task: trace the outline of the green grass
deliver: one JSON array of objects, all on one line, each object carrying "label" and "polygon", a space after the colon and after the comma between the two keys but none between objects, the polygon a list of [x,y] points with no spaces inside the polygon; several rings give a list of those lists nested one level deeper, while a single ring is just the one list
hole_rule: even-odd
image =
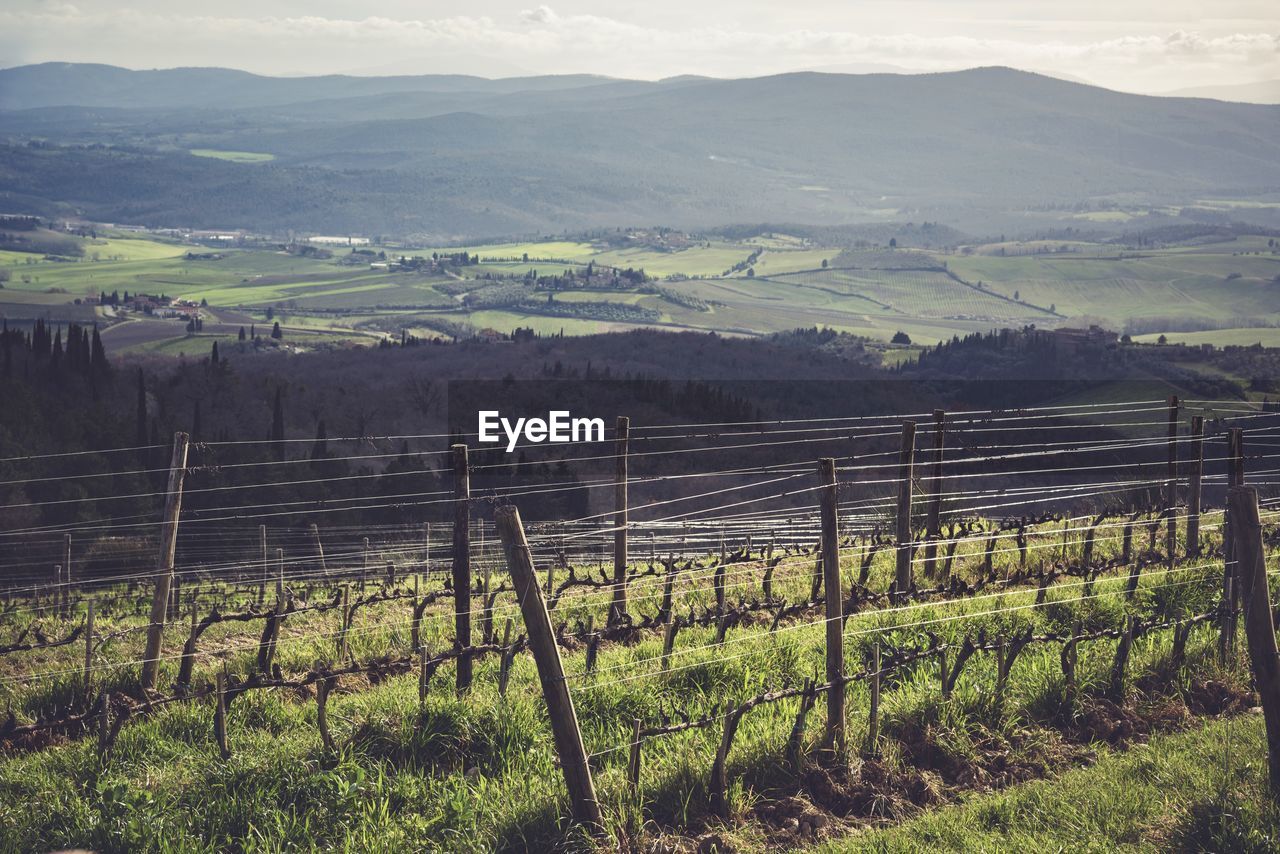
[{"label": "green grass", "polygon": [[[409,848],[543,849],[565,843],[557,823],[567,806],[531,658],[517,656],[508,695],[498,696],[494,659],[478,661],[474,690],[462,700],[453,695],[453,665],[442,667],[422,704],[413,673],[377,682],[345,676],[328,709],[339,751],[326,754],[316,728],[314,699],[290,692],[254,691],[233,703],[229,714],[230,762],[220,759],[212,741],[209,701],[171,705],[125,727],[112,759],[100,763],[91,738],[52,745],[38,752],[0,755],[0,850],[32,850],[75,845],[103,850],[275,850],[292,847],[385,851]],[[664,704],[696,716],[711,714],[718,705],[822,671],[823,627],[819,622],[786,625],[774,635],[763,625],[734,629],[723,647],[714,645],[712,628],[685,628],[678,637],[672,673],[655,672],[662,637],[646,632],[635,645],[605,645],[594,674],[586,675],[582,649],[562,652],[588,752],[600,753],[594,777],[615,843],[650,821],[646,834],[695,831],[706,823],[706,774],[720,734],[716,726],[645,742],[641,780],[643,809],[627,794],[623,745],[633,718],[656,723]],[[923,663],[887,683],[882,707],[885,759],[892,769],[905,761],[897,745],[906,734],[927,726],[940,756],[981,758],[993,742],[1008,744],[1011,764],[1043,762],[1064,746],[1053,725],[1062,693],[1057,644],[1039,644],[1025,650],[1015,666],[1004,707],[994,707],[991,655],[982,652],[969,664],[950,702],[939,703],[934,667]],[[1177,572],[1190,583],[1166,589],[1163,568],[1153,567],[1132,606],[1119,597],[1123,577],[1100,579],[1097,598],[1078,606],[1079,587],[1050,588],[1048,605],[1022,613],[999,610],[1034,601],[1035,590],[1023,588],[983,599],[933,603],[904,611],[866,611],[849,618],[845,650],[851,669],[864,660],[876,640],[904,647],[925,639],[914,625],[922,620],[946,642],[983,628],[990,637],[1026,626],[1038,632],[1120,625],[1126,613],[1171,614],[1203,611],[1213,603],[1221,568]],[[781,763],[781,750],[794,718],[794,700],[757,707],[744,718],[730,757],[732,815],[744,820],[759,799],[785,797],[796,785]],[[82,650],[76,645],[0,659],[0,701],[23,718],[79,695],[75,678],[14,680],[24,673],[76,668]],[[284,628],[278,661],[286,675],[335,659],[336,612],[292,616]],[[350,635],[352,655],[359,661],[406,653],[408,605],[402,601],[361,608]],[[1167,667],[1168,632],[1143,636],[1135,646],[1129,670],[1129,703],[1175,703],[1180,681]],[[251,668],[259,624],[223,623],[201,638],[195,683],[205,686],[219,668],[242,675]],[[99,654],[96,680],[119,690],[131,690],[143,637],[137,632],[119,637]],[[1115,643],[1098,640],[1081,647],[1080,680],[1086,696],[1104,689]],[[1188,653],[1188,672],[1238,683],[1238,671],[1213,664],[1214,630],[1194,631]],[[99,608],[99,632],[110,633],[145,623],[146,602],[138,594]],[[813,556],[793,556],[775,574],[776,592],[795,602],[805,597]],[[588,591],[564,600],[555,620],[603,622],[608,597]],[[705,562],[677,585],[677,612],[712,602]],[[451,642],[452,614],[446,605],[428,611],[423,634],[429,650],[447,649]],[[866,684],[856,682],[848,691],[852,738],[861,739],[868,699]],[[650,577],[631,584],[632,609],[651,613],[660,585]],[[731,573],[731,597],[758,595],[759,567]],[[1057,526],[1032,534],[1032,561],[1056,557]],[[223,610],[235,610],[255,588],[213,584],[207,603],[229,596]],[[893,553],[882,552],[872,568],[871,587],[882,590],[893,571]],[[764,846],[756,825],[745,823],[729,830],[747,851]],[[811,750],[822,729],[822,703],[810,719],[807,742]],[[516,609],[511,593],[496,601],[498,624]],[[7,631],[20,631],[32,612],[6,614]],[[966,546],[958,571],[969,574],[979,552]],[[177,667],[172,658],[163,661],[161,687],[167,689]],[[1099,539],[1099,557],[1111,555],[1115,542]],[[56,636],[64,629],[46,617],[43,631]],[[857,570],[852,554],[843,569],[847,579]],[[308,599],[329,598],[322,585]],[[1000,551],[997,567],[1007,563],[1012,553]]]},{"label": "green grass", "polygon": [[212,158],[239,163],[262,163],[272,161],[276,159],[274,154],[266,153],[201,148],[203,149],[191,149],[189,153],[198,157]]},{"label": "green grass", "polygon": [[853,851],[904,852],[913,851],[1113,851],[1156,852],[1172,850],[1275,852],[1280,813],[1267,796],[1266,740],[1261,716],[1249,715],[1241,719],[1219,720],[1188,732],[1160,736],[1123,754],[1105,754],[1094,767],[1070,771],[1056,779],[1034,782],[1007,792],[972,797],[961,805],[932,812],[898,827],[829,842],[818,849],[825,854]]},{"label": "green grass", "polygon": [[[1260,344],[1265,347],[1280,347],[1280,328],[1226,328],[1194,332],[1174,332],[1164,333],[1168,343],[1181,343],[1193,346],[1208,343],[1218,347],[1231,346],[1249,346]],[[1160,332],[1151,334],[1135,336],[1133,340],[1142,343],[1156,344],[1161,336]]]},{"label": "green grass", "polygon": [[[1100,322],[1118,329],[1131,319],[1159,330],[1162,320],[1208,319],[1226,327],[1219,332],[1178,334],[1173,340],[1222,344],[1275,343],[1270,330],[1244,330],[1232,320],[1245,317],[1279,323],[1280,258],[1261,236],[1246,236],[1222,243],[1120,254],[1116,247],[1076,242],[1071,253],[1000,256],[996,250],[1022,251],[1033,244],[988,245],[971,255],[871,249],[843,253],[781,237],[739,242],[709,241],[671,252],[645,247],[612,251],[586,242],[546,241],[466,247],[486,261],[466,275],[552,273],[589,263],[642,268],[657,277],[693,277],[661,284],[707,303],[703,312],[638,292],[570,292],[558,297],[566,301],[603,300],[636,304],[660,312],[659,321],[558,319],[503,308],[461,313],[454,280],[372,271],[362,264],[343,265],[341,253],[332,259],[303,258],[272,250],[221,250],[217,259],[186,259],[186,251],[207,249],[111,232],[98,241],[83,240],[84,259],[59,263],[23,253],[0,252],[0,266],[9,276],[5,302],[58,307],[86,295],[117,290],[206,299],[212,307],[286,308],[290,310],[375,315],[378,326],[399,332],[393,314],[412,310],[423,318],[509,332],[518,327],[576,335],[648,327],[708,330],[734,335],[758,335],[817,326],[887,341],[901,329],[917,344],[932,344],[958,335],[1032,323],[1049,327]],[[724,279],[720,275],[759,250],[754,279],[740,271]],[[894,268],[945,264],[963,283],[938,270]],[[332,332],[350,327],[354,321],[333,318]]]}]

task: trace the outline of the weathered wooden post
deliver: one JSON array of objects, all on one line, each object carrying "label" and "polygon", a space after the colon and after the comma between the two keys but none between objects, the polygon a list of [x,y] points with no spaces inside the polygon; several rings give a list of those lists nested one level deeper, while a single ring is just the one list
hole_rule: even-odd
[{"label": "weathered wooden post", "polygon": [[63,564],[64,570],[63,608],[65,613],[70,608],[70,587],[72,583],[72,538],[70,532],[64,535],[64,560]]},{"label": "weathered wooden post", "polygon": [[87,606],[85,629],[85,647],[84,654],[83,687],[85,701],[87,702],[91,692],[92,678],[92,658],[95,637],[94,630],[96,602],[91,597],[87,602]]},{"label": "weathered wooden post", "polygon": [[877,642],[873,645],[872,666],[870,676],[870,695],[868,721],[868,734],[865,752],[867,756],[874,757],[879,755],[878,745],[879,739],[879,713],[881,686],[881,644]]},{"label": "weathered wooden post", "polygon": [[214,732],[221,758],[225,760],[230,759],[232,754],[229,746],[226,716],[227,712],[226,699],[226,674],[220,671],[216,676],[215,697]]},{"label": "weathered wooden post", "polygon": [[1268,744],[1268,762],[1272,797],[1280,800],[1280,653],[1277,646],[1256,490],[1240,486],[1230,489],[1228,501],[1233,520],[1233,532],[1236,542],[1237,570],[1245,613],[1245,627],[1255,685],[1261,701]]},{"label": "weathered wooden post", "polygon": [[426,700],[431,672],[429,668],[429,658],[427,646],[423,645],[417,649],[419,660],[419,699],[420,703]]},{"label": "weathered wooden post", "polygon": [[830,686],[827,695],[827,728],[823,745],[841,756],[846,750],[843,621],[843,600],[840,579],[837,506],[838,492],[834,458],[821,458],[819,462],[819,478],[823,488],[820,493],[820,511],[822,531],[822,559],[824,584],[826,663],[826,679]]},{"label": "weathered wooden post", "polygon": [[1191,442],[1190,469],[1188,475],[1188,514],[1186,536],[1186,553],[1189,558],[1200,555],[1200,526],[1202,507],[1202,486],[1204,455],[1204,420],[1202,416],[1193,416],[1191,420]]},{"label": "weathered wooden post", "polygon": [[362,560],[360,576],[360,588],[363,593],[366,587],[369,564],[370,541],[368,537],[363,537],[362,542]]},{"label": "weathered wooden post", "polygon": [[[1223,663],[1234,650],[1238,627],[1237,613],[1240,603],[1242,585],[1238,582],[1233,519],[1228,502],[1224,523],[1223,538],[1224,568],[1222,587],[1223,619],[1220,629],[1219,646],[1219,657]],[[1227,434],[1227,479],[1228,489],[1244,486],[1243,445],[1243,432],[1241,428],[1229,428]]]},{"label": "weathered wooden post", "polygon": [[344,584],[341,591],[341,621],[337,647],[338,655],[340,660],[346,659],[348,650],[348,634],[351,627],[352,617],[352,610],[349,605],[350,588],[348,584]]},{"label": "weathered wooden post", "polygon": [[635,718],[633,724],[627,770],[627,777],[632,796],[639,795],[639,780],[641,765],[641,748],[642,744],[641,729],[641,719]]},{"label": "weathered wooden post", "polygon": [[535,574],[532,558],[518,511],[513,505],[496,508],[495,520],[522,613],[548,709],[555,743],[569,793],[574,820],[588,827],[597,834],[602,831],[601,814],[574,707],[568,688],[550,620]]},{"label": "weathered wooden post", "polygon": [[326,753],[333,753],[336,748],[328,723],[327,704],[330,693],[336,687],[338,677],[325,675],[316,681],[317,724],[321,737],[323,747]]},{"label": "weathered wooden post", "polygon": [[155,586],[140,683],[144,691],[154,689],[158,673],[164,624],[166,618],[174,572],[174,560],[189,442],[188,434],[178,431],[174,436],[165,507],[161,527]]},{"label": "weathered wooden post", "polygon": [[893,592],[896,598],[904,597],[911,591],[913,579],[912,566],[912,531],[911,516],[913,465],[916,423],[911,420],[903,421],[898,470],[898,495],[896,513],[896,573]]},{"label": "weathered wooden post", "polygon": [[282,607],[285,599],[285,589],[284,576],[285,578],[283,548],[276,548],[276,566],[277,570],[276,591],[277,608]]},{"label": "weathered wooden post", "polygon": [[[454,504],[452,578],[455,615],[455,643],[458,649],[465,649],[471,645],[471,575],[470,552],[470,494],[468,450],[466,444],[454,444],[452,450],[454,485]],[[466,691],[472,683],[473,666],[470,656],[463,654],[457,658],[456,690],[460,694]]]},{"label": "weathered wooden post", "polygon": [[615,429],[614,530],[613,578],[614,582],[613,594],[609,615],[609,625],[615,625],[624,621],[628,611],[627,599],[628,543],[628,481],[629,417],[617,416]]},{"label": "weathered wooden post", "polygon": [[1178,493],[1177,488],[1179,401],[1177,396],[1169,396],[1168,401],[1168,423],[1167,434],[1168,470],[1166,488],[1166,501],[1167,523],[1166,536],[1167,568],[1172,569],[1176,559],[1177,518]]},{"label": "weathered wooden post", "polygon": [[942,494],[943,462],[945,438],[945,412],[939,409],[934,411],[934,454],[932,464],[932,472],[929,487],[929,503],[927,512],[924,569],[926,577],[931,578],[935,576],[940,526],[940,513]]},{"label": "weathered wooden post", "polygon": [[269,576],[269,561],[267,535],[267,529],[265,524],[259,524],[260,557],[261,563],[260,582],[257,597],[257,603],[261,604],[265,602],[267,580]]},{"label": "weathered wooden post", "polygon": [[322,574],[326,575],[328,574],[323,545],[317,523],[311,523],[310,528],[314,546],[315,553],[318,560],[319,566]]},{"label": "weathered wooden post", "polygon": [[109,757],[111,744],[110,739],[112,694],[108,691],[99,695],[96,712],[98,721],[97,742],[97,752],[100,761],[106,761]]}]

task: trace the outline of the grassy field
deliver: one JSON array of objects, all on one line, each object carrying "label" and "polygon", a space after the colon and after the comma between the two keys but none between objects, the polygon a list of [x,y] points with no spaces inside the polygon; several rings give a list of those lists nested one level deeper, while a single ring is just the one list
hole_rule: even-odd
[{"label": "grassy field", "polygon": [[189,153],[195,156],[211,158],[240,163],[258,163],[269,162],[275,159],[275,155],[268,153],[213,149],[192,149]]},{"label": "grassy field", "polygon": [[[605,847],[716,835],[744,852],[798,846],[826,838],[833,850],[915,850],[915,844],[957,845],[969,833],[979,844],[1087,841],[1099,848],[1131,845],[1154,829],[1169,839],[1222,779],[1208,761],[1169,794],[1161,783],[1193,761],[1198,745],[1221,746],[1224,726],[1237,726],[1233,791],[1241,803],[1254,804],[1259,770],[1257,720],[1196,731],[1208,697],[1225,698],[1221,711],[1236,711],[1245,697],[1240,659],[1215,663],[1216,630],[1205,625],[1191,632],[1184,671],[1170,664],[1168,631],[1153,631],[1134,642],[1122,696],[1108,693],[1116,641],[1098,640],[1079,646],[1077,713],[1065,713],[1059,643],[1032,644],[1019,656],[1000,701],[990,653],[978,653],[944,702],[929,660],[893,672],[883,690],[878,758],[842,769],[817,762],[823,703],[811,713],[805,737],[806,768],[798,775],[782,757],[798,706],[794,700],[764,704],[743,717],[729,759],[728,819],[709,813],[707,775],[721,727],[693,729],[645,741],[638,799],[625,782],[630,722],[656,723],[674,709],[697,720],[743,698],[823,671],[823,624],[808,613],[770,631],[767,611],[716,641],[714,626],[681,629],[670,668],[659,667],[662,631],[643,631],[632,644],[604,642],[590,672],[581,644],[568,643],[562,653],[611,838]],[[81,845],[99,850],[278,850],[297,846],[359,850],[546,849],[571,844],[557,820],[567,809],[532,660],[519,654],[505,696],[497,690],[498,663],[490,656],[476,661],[476,685],[461,698],[452,691],[452,664],[445,663],[420,701],[416,674],[341,677],[327,710],[334,747],[322,745],[312,690],[251,690],[228,709],[229,760],[214,745],[209,697],[165,705],[126,724],[109,759],[99,759],[93,739],[59,740],[0,753],[0,847],[10,851]],[[952,645],[967,637],[1117,628],[1130,615],[1157,620],[1204,612],[1214,604],[1221,565],[1183,562],[1169,576],[1155,559],[1132,602],[1124,598],[1125,570],[1099,579],[1091,593],[1069,578],[1051,586],[1039,606],[1034,583],[954,601],[923,601],[905,609],[868,605],[845,624],[849,668],[863,667],[876,643],[898,650],[926,641],[925,631]],[[336,610],[295,614],[285,624],[275,661],[287,677],[341,661],[342,637],[353,662],[407,654],[411,589],[437,590],[395,543],[374,543],[401,565],[395,599],[361,606],[344,635]],[[80,702],[79,645],[0,657],[0,699],[24,720],[55,704]],[[134,693],[147,602],[140,594],[118,587],[99,590],[98,633],[114,638],[95,656],[95,686]],[[258,623],[224,622],[205,632],[196,650],[194,687],[205,692],[216,671],[241,678],[254,671]],[[344,585],[357,597],[357,573],[330,544],[338,579],[307,578],[299,565],[287,573],[291,595],[322,603]],[[715,559],[705,556],[678,575],[673,611],[700,613],[710,605]],[[182,592],[233,613],[253,599],[256,585],[192,577]],[[567,595],[552,612],[556,623],[603,625],[608,596],[589,588]],[[805,602],[814,557],[786,554],[774,574],[774,596]],[[82,619],[81,602],[66,619],[23,607],[2,617],[11,633],[39,618],[45,634],[59,637]],[[424,614],[422,642],[434,653],[451,647],[452,613],[443,600]],[[726,568],[731,601],[760,595],[762,564],[759,557]],[[857,681],[847,690],[853,750],[864,743],[869,687]],[[1100,817],[1095,810],[1132,772],[1147,775],[1125,806]],[[632,581],[633,609],[652,613],[661,589],[661,574]],[[1032,563],[1058,559],[1058,526],[1032,530]],[[1191,732],[1126,755],[1118,752],[1148,731],[1191,728]],[[873,560],[867,584],[883,590],[894,570],[889,549]],[[980,545],[962,546],[955,572],[971,581],[982,560]],[[494,631],[517,609],[506,592],[492,604]],[[996,576],[1017,570],[1016,552],[1004,547],[996,555]],[[851,547],[841,569],[847,584],[859,571],[861,552]],[[161,690],[169,690],[178,665],[176,651],[162,662]],[[1018,784],[1098,760],[1049,784]],[[1118,544],[1110,535],[1099,539],[1099,558],[1114,558]],[[1274,829],[1274,819],[1260,815],[1236,830]],[[816,835],[787,823],[797,815],[821,829]],[[1079,560],[1081,543],[1073,539],[1060,559]],[[185,636],[186,608],[170,634]],[[865,828],[903,823],[869,837]]]},{"label": "grassy field", "polygon": [[[1193,346],[1208,343],[1217,346],[1249,346],[1260,344],[1265,347],[1280,347],[1280,328],[1227,328],[1215,330],[1196,332],[1174,332],[1164,333],[1168,343],[1181,343]],[[1161,336],[1160,332],[1133,337],[1135,341],[1143,343],[1157,343]]]},{"label": "grassy field", "polygon": [[[644,247],[619,250],[585,242],[547,241],[465,247],[482,261],[453,277],[378,271],[363,263],[344,264],[341,250],[331,258],[306,258],[275,250],[222,250],[209,259],[207,249],[120,233],[82,242],[83,257],[71,261],[0,251],[0,267],[8,276],[0,311],[12,318],[85,319],[83,311],[65,308],[77,298],[110,291],[157,293],[207,301],[212,308],[239,308],[261,316],[268,307],[306,315],[338,335],[349,334],[360,316],[378,315],[375,324],[392,335],[398,313],[507,333],[519,327],[584,335],[644,325],[752,336],[804,327],[826,327],[885,341],[901,330],[921,345],[995,327],[1031,324],[1051,327],[1102,322],[1118,330],[1131,320],[1153,330],[1193,318],[1223,326],[1219,331],[1172,334],[1170,340],[1223,345],[1275,341],[1270,331],[1241,328],[1240,317],[1280,324],[1280,253],[1261,236],[1244,236],[1232,241],[1136,252],[1084,243],[1008,243],[977,246],[970,254],[877,249],[840,252],[776,234],[742,242],[698,241],[676,252]],[[477,301],[474,308],[464,304],[464,294],[518,279],[534,269],[544,276],[588,265],[644,268],[663,288],[703,301],[700,309],[639,291],[574,291],[557,296],[563,301],[629,304],[658,312],[653,320],[599,313],[599,317],[558,318]],[[722,276],[758,251],[750,278],[745,267]],[[430,254],[431,250],[389,249],[389,254]]]},{"label": "grassy field", "polygon": [[1219,720],[1189,732],[1157,736],[1125,753],[1104,753],[1092,768],[1073,770],[1052,781],[1034,782],[1007,792],[977,796],[889,829],[861,834],[821,845],[822,854],[858,851],[902,852],[929,851],[1165,851],[1274,852],[1280,816],[1267,791],[1266,741],[1261,716],[1250,715],[1242,719]]}]

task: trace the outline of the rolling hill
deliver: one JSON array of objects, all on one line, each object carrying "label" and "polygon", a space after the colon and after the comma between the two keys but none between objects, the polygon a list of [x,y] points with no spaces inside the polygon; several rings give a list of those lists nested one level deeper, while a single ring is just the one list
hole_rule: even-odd
[{"label": "rolling hill", "polygon": [[[1003,67],[919,75],[798,73],[751,79],[678,78],[654,83],[579,76],[486,80],[467,76],[267,78],[221,68],[144,71],[63,64],[0,70],[0,119],[10,143],[0,151],[0,200],[5,208],[52,210],[67,205],[97,218],[159,224],[469,236],[658,222],[685,227],[782,220],[825,224],[885,218],[980,222],[984,216],[1110,200],[1139,205],[1189,204],[1200,198],[1235,199],[1280,190],[1280,107],[1125,94]],[[191,149],[270,153],[271,163],[230,163],[190,155]]]}]

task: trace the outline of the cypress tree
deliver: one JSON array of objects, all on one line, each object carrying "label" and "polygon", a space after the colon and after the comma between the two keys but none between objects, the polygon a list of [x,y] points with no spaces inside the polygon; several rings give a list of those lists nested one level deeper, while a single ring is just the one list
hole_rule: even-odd
[{"label": "cypress tree", "polygon": [[325,423],[322,418],[318,423],[316,437],[313,446],[311,454],[312,461],[318,461],[327,458],[327,439]]},{"label": "cypress tree", "polygon": [[96,323],[92,330],[91,359],[90,365],[93,372],[100,375],[105,375],[109,370],[109,364],[107,360],[104,348]]},{"label": "cypress tree", "polygon": [[275,395],[273,410],[273,417],[270,438],[275,445],[277,458],[281,461],[285,460],[286,450],[284,440],[284,423],[282,389],[277,387]]},{"label": "cypress tree", "polygon": [[142,368],[138,367],[137,372],[136,423],[136,444],[140,447],[148,444],[147,414],[147,406],[145,380]]}]

